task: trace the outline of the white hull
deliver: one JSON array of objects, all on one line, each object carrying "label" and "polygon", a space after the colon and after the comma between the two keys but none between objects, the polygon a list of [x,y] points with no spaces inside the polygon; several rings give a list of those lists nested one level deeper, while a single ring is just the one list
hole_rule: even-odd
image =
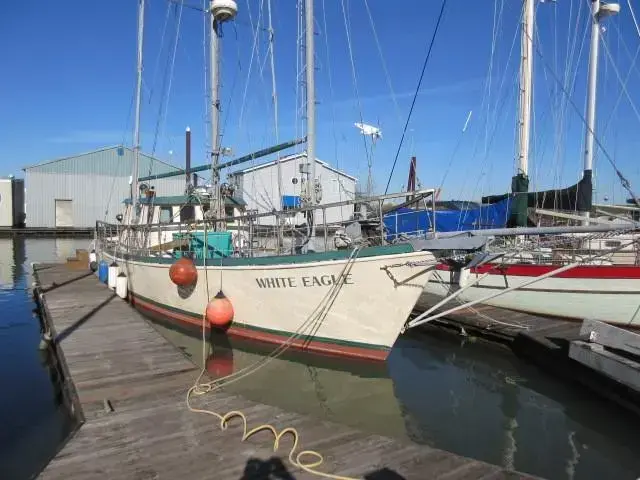
[{"label": "white hull", "polygon": [[[160,259],[147,259],[146,261],[118,260],[120,267],[128,277],[128,288],[138,306],[173,320],[199,328],[208,301],[221,289],[233,304],[235,314],[233,324],[227,332],[279,344],[302,326],[322,302],[347,263],[347,259],[309,262],[260,265],[216,266],[198,267],[198,279],[194,290],[187,296],[179,294],[179,290],[171,281],[168,273],[171,264]],[[338,294],[327,313],[305,331],[302,337],[305,348],[325,353],[384,359],[396,339],[433,271],[433,267],[408,265],[404,262],[435,262],[431,252],[415,252],[358,257],[353,261],[345,284],[341,286]],[[389,270],[400,284],[396,285],[383,268],[400,263]],[[111,261],[112,257],[104,254],[105,260]],[[296,257],[304,261],[303,255]]]},{"label": "white hull", "polygon": [[[640,267],[587,266],[568,271],[558,277],[550,277],[482,302],[488,305],[534,314],[566,318],[580,321],[587,318],[625,326],[640,327]],[[517,274],[490,274],[476,284],[467,288],[458,297],[461,301],[468,302],[482,299],[507,288],[523,284],[532,280],[540,267],[535,265],[516,265]],[[443,297],[459,289],[459,285],[467,285],[480,277],[482,273],[471,272],[467,275],[463,274],[461,283],[460,275],[444,270],[438,270],[425,287],[425,292]],[[455,300],[443,308],[452,307],[460,304]]]}]

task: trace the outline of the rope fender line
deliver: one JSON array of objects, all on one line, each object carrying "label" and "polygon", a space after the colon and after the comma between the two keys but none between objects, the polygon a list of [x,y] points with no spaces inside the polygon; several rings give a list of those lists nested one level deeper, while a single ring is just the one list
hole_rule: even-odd
[{"label": "rope fender line", "polygon": [[[202,318],[202,367],[199,374],[194,383],[189,389],[186,396],[186,404],[189,411],[213,416],[220,420],[219,426],[222,431],[226,431],[231,420],[238,418],[242,421],[243,431],[241,442],[245,441],[260,431],[270,431],[273,435],[273,452],[279,449],[281,440],[288,435],[293,436],[293,444],[290,449],[288,455],[289,462],[294,466],[308,473],[333,480],[359,480],[353,477],[342,476],[316,470],[324,462],[324,458],[319,452],[312,450],[303,450],[296,452],[300,442],[300,435],[294,427],[286,427],[280,431],[274,426],[270,424],[263,424],[250,429],[246,415],[241,410],[232,410],[223,415],[212,410],[193,407],[191,403],[192,396],[203,396],[221,389],[226,385],[240,380],[256,372],[289,349],[294,341],[303,334],[310,326],[312,334],[317,330],[340,292],[361,248],[357,246],[348,258],[339,276],[339,280],[332,286],[303,323],[285,341],[266,356],[256,361],[250,365],[223,377],[204,383],[200,382],[206,371],[207,350],[208,344],[206,337],[206,306]],[[206,256],[203,251],[203,259],[207,300],[210,296]],[[206,239],[207,230],[205,222],[204,234]],[[305,460],[305,456],[314,458]]]}]

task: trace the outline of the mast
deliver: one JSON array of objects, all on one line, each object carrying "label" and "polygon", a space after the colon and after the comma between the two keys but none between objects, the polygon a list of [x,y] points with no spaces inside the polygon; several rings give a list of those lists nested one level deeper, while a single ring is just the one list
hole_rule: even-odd
[{"label": "mast", "polygon": [[518,168],[516,174],[512,179],[512,192],[517,194],[513,201],[511,217],[511,223],[516,226],[527,226],[528,190],[529,183],[528,172],[528,163],[530,139],[530,128],[532,85],[533,59],[534,11],[534,0],[524,0],[521,31],[521,58],[519,86],[519,110],[518,133]]},{"label": "mast", "polygon": [[[279,143],[278,111],[277,93],[276,84],[275,68],[274,49],[274,31],[272,25],[272,8],[271,0],[268,0],[267,7],[268,5],[268,21],[269,43],[270,63],[272,86],[272,99],[274,110],[274,125],[276,144]],[[280,158],[279,153],[276,159],[277,170],[278,200],[281,209],[282,195],[282,180]]]},{"label": "mast", "polygon": [[[220,62],[220,34],[221,24],[233,18],[237,12],[237,3],[233,0],[210,0],[210,9],[211,29],[209,33],[210,73],[210,92],[211,104],[210,113],[211,135],[212,176],[213,190],[210,203],[210,211],[216,221],[224,216],[224,203],[221,195],[220,184],[219,160],[220,156],[220,135],[219,128],[220,106],[219,90],[220,84],[219,72]],[[220,224],[216,222],[216,230]]]},{"label": "mast", "polygon": [[[310,164],[310,168],[307,173],[307,190],[310,207],[316,204],[315,186],[316,172],[315,135],[315,70],[314,47],[314,0],[305,0],[305,42],[306,92],[307,150],[307,159]],[[314,249],[313,243],[315,238],[316,229],[315,212],[311,211],[311,237],[309,243],[309,249]]]},{"label": "mast", "polygon": [[591,5],[591,14],[592,18],[590,51],[588,77],[587,103],[586,110],[586,121],[583,180],[582,185],[582,192],[578,192],[579,199],[583,199],[581,207],[584,209],[583,215],[587,219],[583,222],[588,225],[592,200],[592,176],[594,148],[596,109],[597,81],[599,52],[600,30],[600,21],[607,16],[614,15],[619,12],[620,8],[618,4],[601,4],[600,0],[592,0]]},{"label": "mast", "polygon": [[131,218],[135,218],[138,200],[138,183],[139,165],[140,143],[140,121],[141,99],[142,74],[143,62],[143,46],[144,18],[145,0],[139,0],[138,11],[137,58],[136,101],[134,129],[134,157],[132,179],[132,212]]}]

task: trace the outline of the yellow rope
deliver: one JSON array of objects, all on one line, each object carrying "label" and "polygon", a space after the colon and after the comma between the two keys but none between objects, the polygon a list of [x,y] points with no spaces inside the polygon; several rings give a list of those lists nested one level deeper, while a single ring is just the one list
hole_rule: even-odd
[{"label": "yellow rope", "polygon": [[[202,368],[192,387],[187,391],[186,402],[187,406],[190,411],[214,416],[220,420],[220,427],[223,431],[227,429],[229,421],[234,418],[239,417],[243,423],[243,434],[241,439],[242,443],[258,432],[266,430],[270,431],[274,437],[273,451],[277,452],[281,439],[289,433],[293,438],[293,445],[290,450],[288,457],[291,464],[309,473],[325,478],[336,480],[358,480],[352,477],[340,476],[316,470],[324,461],[323,455],[313,450],[305,450],[295,453],[299,442],[300,436],[295,428],[288,427],[279,432],[275,427],[269,424],[263,424],[248,431],[248,421],[243,412],[235,410],[222,415],[211,410],[191,407],[191,395],[200,396],[220,389],[225,385],[232,383],[252,374],[285,352],[291,345],[308,327],[322,321],[344,284],[344,280],[351,269],[359,251],[357,247],[349,257],[340,275],[339,280],[329,291],[299,328],[267,356],[240,370],[231,374],[207,383],[200,383],[200,379],[205,375],[207,355],[206,324],[206,307],[202,317]],[[206,253],[203,251],[203,259],[207,299],[210,299],[208,277],[208,272],[206,266]],[[305,456],[314,457],[314,461],[304,461]],[[204,233],[206,240],[207,234],[206,223]],[[205,239],[203,250],[207,247]]]}]

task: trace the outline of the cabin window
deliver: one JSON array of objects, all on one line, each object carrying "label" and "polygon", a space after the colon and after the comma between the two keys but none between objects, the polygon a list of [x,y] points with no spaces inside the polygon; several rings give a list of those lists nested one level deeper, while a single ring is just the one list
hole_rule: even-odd
[{"label": "cabin window", "polygon": [[168,223],[172,222],[172,208],[170,207],[160,207],[160,211],[159,220],[160,223]]},{"label": "cabin window", "polygon": [[193,205],[186,205],[181,208],[180,213],[180,221],[183,222],[194,221],[195,219],[195,209]]},{"label": "cabin window", "polygon": [[234,215],[234,208],[231,206],[226,206],[225,209],[225,216],[228,217],[233,217]]},{"label": "cabin window", "polygon": [[611,240],[607,241],[605,241],[605,246],[607,247],[611,247],[613,248],[618,247],[621,245],[621,241]]}]

